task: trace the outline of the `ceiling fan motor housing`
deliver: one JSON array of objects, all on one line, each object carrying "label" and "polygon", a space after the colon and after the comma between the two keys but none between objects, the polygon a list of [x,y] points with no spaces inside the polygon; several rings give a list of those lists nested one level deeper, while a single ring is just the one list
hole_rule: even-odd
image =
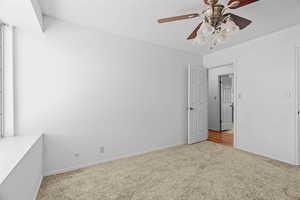
[{"label": "ceiling fan motor housing", "polygon": [[223,20],[224,17],[223,16],[224,5],[218,4],[212,7],[213,11],[212,9],[212,14],[213,15],[209,16],[210,24],[214,27],[218,27]]}]

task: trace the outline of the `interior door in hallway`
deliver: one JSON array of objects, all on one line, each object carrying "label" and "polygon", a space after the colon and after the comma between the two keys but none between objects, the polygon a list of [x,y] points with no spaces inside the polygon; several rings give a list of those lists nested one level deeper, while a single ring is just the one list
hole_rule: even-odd
[{"label": "interior door in hallway", "polygon": [[233,111],[234,107],[233,100],[233,75],[231,74],[227,75],[224,75],[220,76],[220,84],[221,110],[221,131],[233,129],[233,124],[234,118]]},{"label": "interior door in hallway", "polygon": [[206,140],[208,139],[207,117],[207,69],[202,67],[190,66],[188,73],[188,144],[191,144]]},{"label": "interior door in hallway", "polygon": [[297,132],[296,151],[296,162],[299,166],[300,164],[300,46],[296,48],[297,54],[296,52],[297,68],[297,87],[298,99],[297,97],[298,103],[297,101],[298,107],[297,124]]}]

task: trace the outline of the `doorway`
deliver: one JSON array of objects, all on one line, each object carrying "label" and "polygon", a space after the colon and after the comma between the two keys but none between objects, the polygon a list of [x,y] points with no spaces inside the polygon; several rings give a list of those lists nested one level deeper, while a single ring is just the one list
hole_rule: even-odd
[{"label": "doorway", "polygon": [[233,130],[234,116],[234,103],[233,98],[234,94],[233,83],[233,74],[229,74],[227,75],[223,75],[219,76],[219,85],[220,93],[219,91],[220,101],[220,116],[221,114],[220,123],[220,131],[231,131]]},{"label": "doorway", "polygon": [[234,76],[233,65],[227,65],[209,69],[208,74],[208,136],[208,140],[214,142],[222,144],[229,146],[233,146],[234,140]]}]

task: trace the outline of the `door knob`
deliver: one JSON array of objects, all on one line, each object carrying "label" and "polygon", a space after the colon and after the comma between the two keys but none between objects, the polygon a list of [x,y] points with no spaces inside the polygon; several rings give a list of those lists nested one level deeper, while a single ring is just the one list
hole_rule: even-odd
[{"label": "door knob", "polygon": [[189,107],[189,111],[190,109],[191,111],[195,109],[193,107]]}]

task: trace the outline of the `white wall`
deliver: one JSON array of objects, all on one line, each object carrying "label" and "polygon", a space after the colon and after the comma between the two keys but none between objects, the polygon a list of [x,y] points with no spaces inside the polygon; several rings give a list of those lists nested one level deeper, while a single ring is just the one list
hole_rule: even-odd
[{"label": "white wall", "polygon": [[[16,167],[12,170],[8,176],[0,186],[0,200],[32,200],[36,198],[41,182],[43,175],[43,162],[42,164],[43,158],[43,141],[42,137],[40,137],[19,162]],[[19,150],[23,148],[19,148]]]},{"label": "white wall", "polygon": [[[187,64],[202,64],[202,57],[187,54],[183,52],[169,49],[138,41],[118,37],[110,34],[47,18],[47,31],[43,34],[36,34],[18,29],[16,33],[16,134],[24,135],[43,131],[45,135],[45,169],[47,174],[102,161],[174,145],[186,143],[187,133]],[[101,146],[105,146],[105,153],[100,155],[99,150]],[[75,152],[80,154],[78,158],[74,157]]]},{"label": "white wall", "polygon": [[222,50],[204,57],[204,65],[208,67],[220,65],[235,61],[236,63],[237,93],[240,97],[237,103],[237,139],[236,144],[238,148],[263,155],[289,163],[295,163],[296,158],[295,117],[296,112],[295,69],[295,44],[299,42],[300,38],[300,25],[263,37],[244,43],[234,47]]},{"label": "white wall", "polygon": [[220,126],[220,120],[221,116],[220,109],[220,101],[219,80],[219,76],[227,74],[233,74],[233,67],[230,63],[230,65],[228,65],[216,68],[213,68],[208,71],[209,88],[208,103],[208,127],[211,131],[212,130],[220,131],[221,127]]}]

